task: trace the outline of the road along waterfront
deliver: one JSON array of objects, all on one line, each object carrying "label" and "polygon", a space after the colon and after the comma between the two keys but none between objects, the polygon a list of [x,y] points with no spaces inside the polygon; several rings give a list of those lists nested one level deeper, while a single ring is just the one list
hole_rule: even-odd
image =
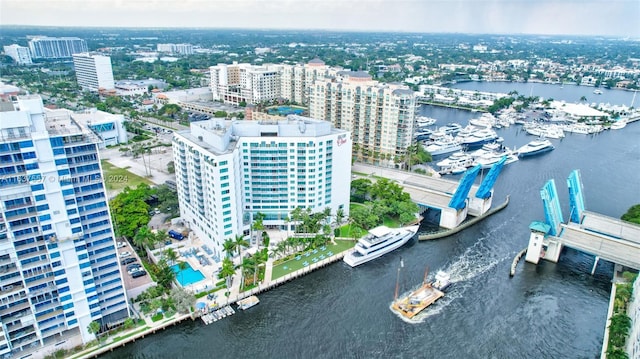
[{"label": "road along waterfront", "polygon": [[[571,135],[554,143],[556,150],[541,156],[519,161],[504,168],[496,183],[494,197],[500,199],[510,195],[510,206],[474,226],[444,239],[413,243],[357,268],[338,262],[261,294],[260,305],[207,326],[198,321],[188,321],[104,355],[105,358],[155,358],[174,357],[207,358],[214,356],[229,358],[259,357],[263,358],[300,357],[316,358],[403,357],[478,358],[541,357],[594,357],[600,353],[606,319],[613,265],[600,260],[594,276],[589,275],[594,257],[568,249],[563,253],[558,264],[543,262],[537,266],[523,262],[512,279],[508,275],[513,257],[527,244],[531,219],[544,219],[539,190],[548,179],[555,178],[564,212],[568,214],[568,197],[565,181],[571,169],[581,169],[587,208],[617,218],[632,205],[640,202],[640,172],[637,165],[640,160],[640,124],[636,122],[619,131],[606,131],[596,136]],[[433,274],[441,268],[451,274],[453,283],[445,297],[424,312],[421,324],[408,324],[398,319],[389,309],[393,296],[400,257],[405,263],[401,284],[404,292],[421,281],[425,265],[429,265]],[[423,113],[440,121],[463,123],[479,114],[456,110],[425,108]],[[533,138],[513,128],[498,130],[508,146],[524,144]]]}]

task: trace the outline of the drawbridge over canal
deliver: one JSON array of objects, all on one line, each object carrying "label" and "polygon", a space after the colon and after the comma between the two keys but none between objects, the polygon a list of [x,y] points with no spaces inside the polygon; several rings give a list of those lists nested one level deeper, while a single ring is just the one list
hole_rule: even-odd
[{"label": "drawbridge over canal", "polygon": [[595,256],[592,274],[600,258],[635,269],[640,270],[640,226],[618,219],[585,210],[582,184],[579,171],[574,170],[566,181],[569,188],[570,210],[569,221],[564,223],[555,185],[553,180],[548,181],[541,191],[545,215],[545,222],[534,222],[530,225],[531,233],[526,258],[528,262],[537,264],[541,258],[557,263],[563,246],[570,247]]},{"label": "drawbridge over canal", "polygon": [[404,187],[404,191],[408,193],[413,201],[424,210],[439,212],[438,226],[449,229],[453,229],[462,223],[468,215],[477,216],[483,215],[491,208],[493,196],[493,187],[506,161],[505,157],[493,165],[479,185],[473,184],[480,172],[480,166],[473,167],[465,172],[459,182],[402,171],[361,164],[352,165],[353,172],[365,173],[374,176],[378,176],[395,180]]}]

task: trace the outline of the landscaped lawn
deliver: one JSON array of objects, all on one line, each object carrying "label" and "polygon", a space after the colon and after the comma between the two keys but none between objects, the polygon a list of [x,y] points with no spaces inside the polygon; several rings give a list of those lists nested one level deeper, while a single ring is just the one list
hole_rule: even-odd
[{"label": "landscaped lawn", "polygon": [[[313,253],[312,251],[299,252],[293,259],[279,264],[273,267],[272,272],[272,281],[287,274],[292,273],[305,267],[303,263],[314,264],[313,259],[316,258],[321,260],[320,256],[323,255],[326,257],[330,256],[329,252],[333,253],[333,255],[347,250],[351,248],[355,245],[355,241],[347,240],[336,240],[336,244],[334,245],[330,243],[325,246],[327,248],[323,251],[317,248],[317,253]],[[306,253],[310,253],[307,257]],[[299,260],[295,258],[299,256]]]},{"label": "landscaped lawn", "polygon": [[101,163],[103,171],[103,177],[106,188],[109,191],[114,191],[119,192],[127,186],[133,188],[137,187],[139,183],[145,183],[150,185],[154,184],[149,180],[132,173],[125,168],[121,168],[117,167],[105,160],[102,160]]},{"label": "landscaped lawn", "polygon": [[346,224],[339,228],[340,232],[339,231],[338,237],[345,238],[350,238],[357,239],[361,237],[366,234],[366,230],[364,230],[356,226],[348,224]]}]

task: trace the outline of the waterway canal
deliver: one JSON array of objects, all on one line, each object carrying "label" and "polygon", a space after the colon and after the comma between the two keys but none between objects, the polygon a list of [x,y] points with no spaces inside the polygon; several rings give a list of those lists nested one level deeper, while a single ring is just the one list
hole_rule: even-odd
[{"label": "waterway canal", "polygon": [[[596,136],[568,135],[564,140],[553,140],[556,150],[541,156],[522,160],[505,167],[495,186],[496,203],[502,202],[506,195],[511,195],[510,205],[504,210],[469,229],[445,239],[410,244],[390,254],[354,269],[341,262],[260,295],[260,305],[206,327],[199,321],[182,324],[107,354],[104,358],[456,358],[599,358],[604,330],[613,264],[601,260],[594,275],[590,275],[593,256],[565,249],[558,264],[543,262],[537,266],[521,263],[512,279],[508,276],[513,256],[527,245],[530,221],[544,219],[539,190],[548,179],[555,178],[566,219],[568,204],[566,178],[572,169],[581,169],[587,209],[619,218],[631,205],[640,203],[640,123],[636,122],[621,130],[604,132]],[[400,257],[405,265],[401,282],[405,290],[421,281],[425,266],[429,266],[432,272],[442,269],[451,273],[454,283],[444,298],[424,313],[420,324],[407,324],[390,311]],[[459,110],[425,107],[422,114],[439,119],[440,124],[457,121],[462,124],[478,114]],[[533,139],[514,127],[498,130],[508,147],[518,146]]]}]

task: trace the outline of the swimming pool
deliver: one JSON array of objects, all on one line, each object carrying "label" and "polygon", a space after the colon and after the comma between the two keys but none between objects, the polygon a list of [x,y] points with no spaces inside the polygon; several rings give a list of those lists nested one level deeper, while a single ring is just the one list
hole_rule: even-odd
[{"label": "swimming pool", "polygon": [[176,274],[176,278],[182,287],[185,287],[189,285],[200,281],[206,278],[204,276],[199,270],[194,270],[189,263],[185,263],[187,268],[181,271],[178,264],[171,266],[171,268]]},{"label": "swimming pool", "polygon": [[274,108],[270,108],[268,109],[268,113],[273,115],[277,114],[283,116],[285,116],[291,114],[299,115],[303,113],[304,109],[300,108],[296,108],[288,106],[281,106]]}]

